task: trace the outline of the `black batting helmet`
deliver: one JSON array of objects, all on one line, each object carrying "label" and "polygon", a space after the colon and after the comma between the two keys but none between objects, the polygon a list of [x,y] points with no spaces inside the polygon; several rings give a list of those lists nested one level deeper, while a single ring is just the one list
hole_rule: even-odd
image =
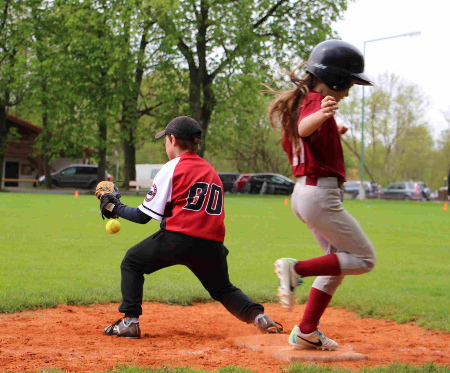
[{"label": "black batting helmet", "polygon": [[363,85],[373,85],[369,78],[363,73],[364,69],[364,56],[356,47],[346,42],[339,40],[329,40],[320,43],[315,47],[311,53],[307,64],[306,71],[317,77],[322,81],[331,89],[335,91],[343,91],[351,87],[352,83]]}]

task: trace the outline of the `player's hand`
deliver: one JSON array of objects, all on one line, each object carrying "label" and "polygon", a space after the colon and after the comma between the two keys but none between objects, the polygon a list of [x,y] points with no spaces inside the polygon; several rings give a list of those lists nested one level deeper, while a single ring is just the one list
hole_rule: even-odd
[{"label": "player's hand", "polygon": [[100,206],[100,212],[103,220],[106,216],[107,219],[114,219],[118,218],[118,215],[113,212],[114,209],[116,205],[120,203],[120,194],[117,194],[114,193],[110,194],[106,194],[101,197]]},{"label": "player's hand", "polygon": [[349,128],[344,125],[337,125],[338,131],[340,135],[344,135],[348,130],[348,129]]},{"label": "player's hand", "polygon": [[331,96],[326,96],[321,102],[321,109],[322,113],[326,119],[327,119],[333,116],[338,108],[336,100]]},{"label": "player's hand", "polygon": [[114,183],[107,181],[103,181],[99,183],[98,182],[95,192],[96,197],[100,200],[100,212],[102,219],[107,218],[109,219],[118,217],[113,212],[114,207],[120,202],[120,198],[121,196],[117,187]]}]

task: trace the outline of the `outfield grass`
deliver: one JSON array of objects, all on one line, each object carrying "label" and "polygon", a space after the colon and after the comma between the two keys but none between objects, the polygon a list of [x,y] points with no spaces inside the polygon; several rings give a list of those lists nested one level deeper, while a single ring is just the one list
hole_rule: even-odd
[{"label": "outfield grass", "polygon": [[[139,225],[120,219],[123,229],[116,235],[109,235],[105,229],[106,221],[101,221],[97,201],[93,196],[81,195],[77,198],[70,195],[0,193],[0,245],[2,256],[0,264],[0,312],[9,312],[40,307],[50,307],[60,304],[87,304],[120,301],[120,263],[127,249],[158,229],[160,223],[153,221],[146,225]],[[443,204],[374,200],[347,200],[345,206],[359,221],[374,244],[378,259],[376,270],[363,276],[348,276],[332,301],[332,305],[345,307],[367,317],[391,319],[400,322],[413,321],[426,328],[450,331],[449,265],[450,261],[450,243],[448,239],[448,226],[450,222],[450,211],[443,211]],[[276,302],[277,281],[272,265],[277,258],[284,256],[305,259],[321,255],[321,251],[306,226],[294,217],[289,205],[284,204],[284,197],[232,195],[226,194],[226,215],[227,235],[225,243],[230,251],[229,260],[231,281],[258,302]],[[184,304],[189,304],[195,301],[209,301],[210,297],[193,275],[185,267],[175,266],[146,277],[144,300]],[[305,287],[297,292],[298,302],[304,302],[313,278],[305,278]],[[140,205],[143,196],[123,196],[122,201],[131,206]]]}]

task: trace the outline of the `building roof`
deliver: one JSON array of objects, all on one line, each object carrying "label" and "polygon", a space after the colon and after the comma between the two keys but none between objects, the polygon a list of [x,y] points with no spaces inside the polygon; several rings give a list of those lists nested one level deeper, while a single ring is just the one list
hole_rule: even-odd
[{"label": "building roof", "polygon": [[38,134],[42,133],[42,129],[39,127],[31,123],[21,119],[13,115],[9,114],[7,114],[7,120],[8,120],[19,125],[20,126],[25,127],[34,132]]},{"label": "building roof", "polygon": [[[18,130],[22,137],[21,140],[23,142],[28,140],[34,141],[35,138],[43,132],[41,128],[29,122],[19,118],[16,116],[7,113],[7,121],[17,126]],[[84,145],[80,145],[81,148],[83,148],[86,155],[89,156],[95,153],[99,152]],[[51,132],[50,131],[50,135],[53,136],[59,137]]]}]

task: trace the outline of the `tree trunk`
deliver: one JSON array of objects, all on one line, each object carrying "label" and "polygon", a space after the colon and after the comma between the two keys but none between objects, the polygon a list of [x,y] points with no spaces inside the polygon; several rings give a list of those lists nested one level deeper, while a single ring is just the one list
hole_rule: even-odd
[{"label": "tree trunk", "polygon": [[134,75],[134,81],[132,84],[130,91],[130,98],[125,98],[123,105],[123,111],[121,125],[122,141],[124,152],[124,179],[123,186],[128,188],[130,180],[136,180],[136,157],[135,136],[135,132],[140,116],[138,109],[138,104],[144,73],[144,63],[146,47],[148,43],[147,38],[148,31],[155,22],[147,22],[141,35],[138,57],[138,61]]},{"label": "tree trunk", "polygon": [[42,112],[42,133],[41,135],[43,139],[42,142],[42,152],[44,156],[44,161],[45,183],[45,187],[49,189],[54,188],[51,179],[51,174],[50,161],[52,157],[50,146],[50,133],[48,119],[48,113],[47,109],[48,107],[48,103],[46,98],[47,90],[47,84],[45,80],[41,83],[42,85],[43,98],[41,102]]},{"label": "tree trunk", "polygon": [[124,180],[122,186],[128,188],[129,186],[129,182],[136,179],[136,172],[135,168],[136,162],[136,151],[134,143],[134,129],[125,123],[121,126],[122,128],[122,133],[126,134],[126,138],[122,142],[123,146],[124,156]]},{"label": "tree trunk", "polygon": [[43,138],[42,142],[43,146],[42,145],[42,150],[44,157],[44,163],[45,183],[45,187],[49,189],[54,188],[51,179],[51,172],[50,163],[52,156],[50,151],[49,146],[50,135],[48,125],[48,115],[46,109],[46,104],[45,99],[42,103],[44,110],[42,117],[43,130],[41,135]]},{"label": "tree trunk", "polygon": [[97,182],[105,180],[106,164],[106,160],[107,138],[107,126],[106,122],[102,120],[98,124],[98,129],[99,139],[98,143],[99,159],[97,177]]},{"label": "tree trunk", "polygon": [[202,142],[198,152],[199,156],[203,157],[207,148],[207,135],[210,122],[216,103],[214,92],[211,86],[212,84],[211,77],[204,72],[203,73],[204,79],[199,79],[200,71],[197,69],[191,69],[190,76],[190,92],[189,96],[191,115],[193,118],[197,120],[202,128]]},{"label": "tree trunk", "polygon": [[0,107],[0,189],[3,182],[4,162],[6,152],[7,148],[7,137],[8,137],[7,118],[6,107],[3,103]]},{"label": "tree trunk", "polygon": [[138,119],[137,106],[137,97],[129,101],[125,98],[122,106],[123,108],[122,118],[120,126],[124,156],[124,180],[122,186],[128,189],[129,185],[129,182],[136,179],[136,172],[135,168],[136,160],[135,135],[135,127]]}]

